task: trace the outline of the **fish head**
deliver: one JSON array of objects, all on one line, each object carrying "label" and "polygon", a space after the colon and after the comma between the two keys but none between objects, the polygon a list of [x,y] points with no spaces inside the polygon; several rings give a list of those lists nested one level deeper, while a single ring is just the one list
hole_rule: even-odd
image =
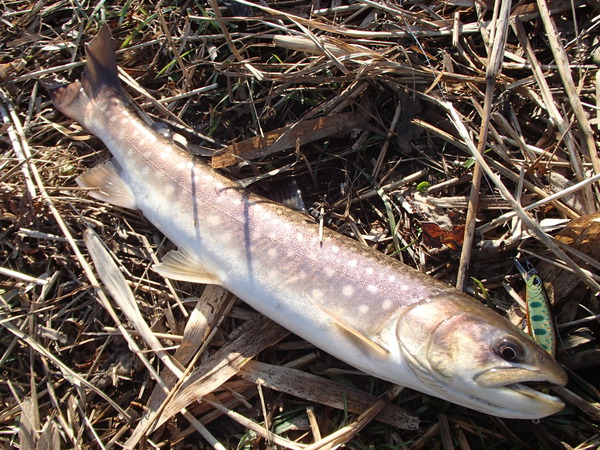
[{"label": "fish head", "polygon": [[415,375],[431,394],[478,411],[501,417],[527,419],[541,418],[559,412],[565,406],[558,398],[534,389],[529,383],[536,385],[548,384],[564,386],[567,382],[567,376],[563,368],[541,347],[506,319],[475,300],[462,294],[449,294],[431,298],[417,303],[401,316],[396,324],[396,336],[403,356]]}]

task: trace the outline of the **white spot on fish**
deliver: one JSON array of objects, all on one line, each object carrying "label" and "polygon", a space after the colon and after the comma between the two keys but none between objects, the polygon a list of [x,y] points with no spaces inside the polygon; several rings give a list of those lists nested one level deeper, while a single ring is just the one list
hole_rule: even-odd
[{"label": "white spot on fish", "polygon": [[216,215],[209,215],[207,218],[207,222],[209,225],[216,226],[220,225],[222,221],[220,217]]},{"label": "white spot on fish", "polygon": [[323,298],[324,294],[320,289],[313,289],[311,292],[311,294],[314,299],[319,300]]},{"label": "white spot on fish", "polygon": [[271,258],[276,258],[278,254],[278,251],[274,248],[272,247],[267,250],[267,256]]},{"label": "white spot on fish", "polygon": [[[157,144],[158,140],[154,131],[148,130],[145,128],[140,127],[136,128],[131,133],[131,137],[138,140],[144,140],[146,144],[152,145]],[[123,124],[127,122],[131,123],[132,118],[130,113],[126,112],[125,117],[123,120]]]},{"label": "white spot on fish", "polygon": [[409,290],[409,287],[406,285],[401,285],[400,288],[401,291],[405,292]]},{"label": "white spot on fish", "polygon": [[331,277],[333,277],[335,274],[335,270],[332,268],[328,266],[324,268],[324,272],[326,276]]},{"label": "white spot on fish", "polygon": [[231,242],[232,238],[232,234],[228,232],[227,233],[223,233],[223,234],[219,236],[219,238],[223,243],[227,243]]},{"label": "white spot on fish", "polygon": [[365,270],[366,275],[372,275],[374,273],[374,269],[370,267],[367,267]]},{"label": "white spot on fish", "polygon": [[169,146],[165,146],[160,154],[160,158],[164,160],[169,159],[172,153],[172,148]]},{"label": "white spot on fish", "polygon": [[388,277],[388,281],[391,283],[395,282],[396,281],[396,277],[393,275],[389,275]]},{"label": "white spot on fish", "polygon": [[342,291],[343,295],[348,296],[348,297],[353,295],[354,291],[354,289],[351,285],[347,285],[343,287]]},{"label": "white spot on fish", "polygon": [[303,241],[304,239],[304,235],[302,233],[298,232],[296,235],[296,239],[299,241]]},{"label": "white spot on fish", "polygon": [[373,285],[369,285],[368,284],[367,289],[370,293],[376,293],[378,291],[378,287]]},{"label": "white spot on fish", "polygon": [[382,302],[382,309],[387,310],[391,309],[392,305],[393,307],[393,303],[391,300],[387,299]]},{"label": "white spot on fish", "polygon": [[351,261],[347,261],[349,262],[347,263],[349,267],[356,267],[357,265],[357,261],[355,260],[349,260]]},{"label": "white spot on fish", "polygon": [[151,170],[150,166],[146,165],[143,165],[140,169],[140,175],[144,176],[148,176],[150,174]]},{"label": "white spot on fish", "polygon": [[119,127],[117,131],[115,133],[120,140],[122,140],[129,136],[129,134],[125,131],[125,127]]},{"label": "white spot on fish", "polygon": [[359,308],[359,312],[362,314],[364,314],[368,313],[369,309],[370,308],[366,305],[360,305]]},{"label": "white spot on fish", "polygon": [[340,247],[336,245],[334,245],[331,247],[331,251],[336,254],[339,253],[340,249]]},{"label": "white spot on fish", "polygon": [[166,196],[170,196],[174,194],[175,190],[175,186],[171,184],[165,184],[163,187],[163,194]]},{"label": "white spot on fish", "polygon": [[216,203],[222,203],[225,199],[226,201],[225,195],[217,193],[217,194],[214,199]]},{"label": "white spot on fish", "polygon": [[191,169],[195,166],[194,165],[193,161],[188,161],[190,162],[187,162],[186,167],[187,169]]}]

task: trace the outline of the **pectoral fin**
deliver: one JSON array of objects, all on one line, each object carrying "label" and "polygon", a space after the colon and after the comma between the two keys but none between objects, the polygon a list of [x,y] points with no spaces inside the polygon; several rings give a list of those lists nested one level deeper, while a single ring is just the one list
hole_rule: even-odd
[{"label": "pectoral fin", "polygon": [[79,176],[76,180],[79,186],[87,188],[96,188],[89,192],[90,196],[102,201],[115,205],[131,209],[136,208],[136,204],[134,196],[129,187],[122,178],[113,162],[109,160],[101,165]]},{"label": "pectoral fin", "polygon": [[374,352],[383,357],[387,357],[389,355],[389,351],[382,346],[382,345],[355,328],[349,324],[333,312],[325,308],[323,305],[319,304],[311,299],[310,301],[319,309],[335,322],[337,326],[346,333],[362,347],[367,352]]},{"label": "pectoral fin", "polygon": [[202,262],[196,257],[190,249],[182,247],[177,250],[173,250],[167,253],[160,264],[153,266],[153,270],[165,277],[176,280],[196,283],[221,285],[221,281],[218,276],[204,266]]}]

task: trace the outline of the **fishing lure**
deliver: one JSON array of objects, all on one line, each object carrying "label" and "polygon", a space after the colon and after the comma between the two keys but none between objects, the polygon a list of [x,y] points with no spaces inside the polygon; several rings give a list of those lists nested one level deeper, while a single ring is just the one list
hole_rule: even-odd
[{"label": "fishing lure", "polygon": [[536,342],[545,350],[554,357],[556,353],[556,335],[553,323],[549,304],[544,289],[542,281],[535,268],[530,261],[526,261],[526,268],[515,258],[515,264],[525,281],[526,287],[527,322],[529,333]]}]

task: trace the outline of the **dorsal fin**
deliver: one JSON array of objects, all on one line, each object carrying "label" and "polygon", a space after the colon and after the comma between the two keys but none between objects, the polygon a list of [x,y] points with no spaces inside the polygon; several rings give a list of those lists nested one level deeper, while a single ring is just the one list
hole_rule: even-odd
[{"label": "dorsal fin", "polygon": [[295,178],[291,178],[284,181],[280,181],[271,184],[267,197],[274,201],[280,203],[289,208],[305,213],[308,213],[304,203],[301,190]]}]

